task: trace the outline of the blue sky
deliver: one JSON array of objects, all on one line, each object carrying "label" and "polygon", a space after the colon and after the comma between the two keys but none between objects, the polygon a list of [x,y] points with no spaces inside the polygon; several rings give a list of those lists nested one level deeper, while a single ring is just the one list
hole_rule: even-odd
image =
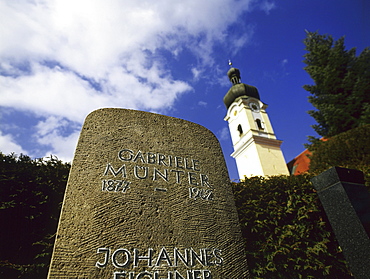
[{"label": "blue sky", "polygon": [[54,155],[65,161],[71,161],[83,120],[89,112],[102,107],[117,107],[143,110],[180,118],[200,124],[211,130],[218,137],[224,152],[231,179],[238,177],[234,161],[230,156],[233,150],[226,122],[223,120],[226,112],[222,99],[230,87],[226,74],[229,59],[241,70],[242,82],[258,87],[262,102],[269,104],[267,111],[278,139],[283,140],[282,149],[287,162],[303,151],[308,135],[317,136],[310,126],[316,122],[306,113],[312,108],[307,99],[308,93],[301,87],[313,82],[303,69],[303,64],[305,30],[333,35],[337,39],[344,35],[347,48],[357,47],[358,53],[370,44],[370,1],[364,0],[293,0],[276,1],[270,0],[216,0],[208,1],[186,0],[179,1],[161,0],[152,1],[98,0],[17,0],[0,0],[0,120],[0,150],[4,153],[22,153],[35,157]]}]

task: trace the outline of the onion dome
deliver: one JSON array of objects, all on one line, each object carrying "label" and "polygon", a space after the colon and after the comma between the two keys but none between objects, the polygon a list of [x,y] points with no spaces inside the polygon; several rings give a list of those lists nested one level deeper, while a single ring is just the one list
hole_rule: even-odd
[{"label": "onion dome", "polygon": [[260,98],[258,90],[256,87],[242,83],[241,82],[239,69],[234,68],[230,68],[227,74],[230,80],[233,85],[232,86],[224,97],[223,101],[227,109],[230,107],[230,106],[237,98],[242,97],[252,97],[257,99],[260,100]]},{"label": "onion dome", "polygon": [[231,67],[227,73],[228,76],[230,81],[231,81],[233,85],[240,83],[240,73],[239,69],[235,68]]}]

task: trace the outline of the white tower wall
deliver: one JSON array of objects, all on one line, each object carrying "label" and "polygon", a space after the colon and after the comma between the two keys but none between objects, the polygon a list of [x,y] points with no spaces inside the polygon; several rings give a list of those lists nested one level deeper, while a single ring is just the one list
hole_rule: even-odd
[{"label": "white tower wall", "polygon": [[234,151],[231,155],[235,158],[240,180],[246,177],[280,175],[280,174],[289,175],[289,173],[280,146],[283,141],[277,140],[268,116],[265,110],[268,107],[258,99],[246,96],[243,96],[236,99],[229,107],[225,119],[229,124],[229,128],[232,140]]}]

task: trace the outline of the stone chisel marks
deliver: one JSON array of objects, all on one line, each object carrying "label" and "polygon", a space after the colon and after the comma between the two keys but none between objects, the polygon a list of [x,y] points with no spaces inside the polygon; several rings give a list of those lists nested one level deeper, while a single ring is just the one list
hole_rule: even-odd
[{"label": "stone chisel marks", "polygon": [[60,278],[197,279],[249,278],[243,242],[224,158],[216,137],[206,128],[187,121],[151,113],[122,109],[101,109],[91,113],[85,120],[76,150],[67,186],[48,278]]},{"label": "stone chisel marks", "polygon": [[155,191],[167,192],[167,189],[165,188],[154,188]]}]

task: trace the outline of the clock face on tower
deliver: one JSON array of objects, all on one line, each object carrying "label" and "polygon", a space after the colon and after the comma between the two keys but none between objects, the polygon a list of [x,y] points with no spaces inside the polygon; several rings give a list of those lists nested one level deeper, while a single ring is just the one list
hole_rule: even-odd
[{"label": "clock face on tower", "polygon": [[249,107],[250,107],[252,111],[258,112],[260,110],[259,105],[257,102],[253,101],[249,103]]}]

